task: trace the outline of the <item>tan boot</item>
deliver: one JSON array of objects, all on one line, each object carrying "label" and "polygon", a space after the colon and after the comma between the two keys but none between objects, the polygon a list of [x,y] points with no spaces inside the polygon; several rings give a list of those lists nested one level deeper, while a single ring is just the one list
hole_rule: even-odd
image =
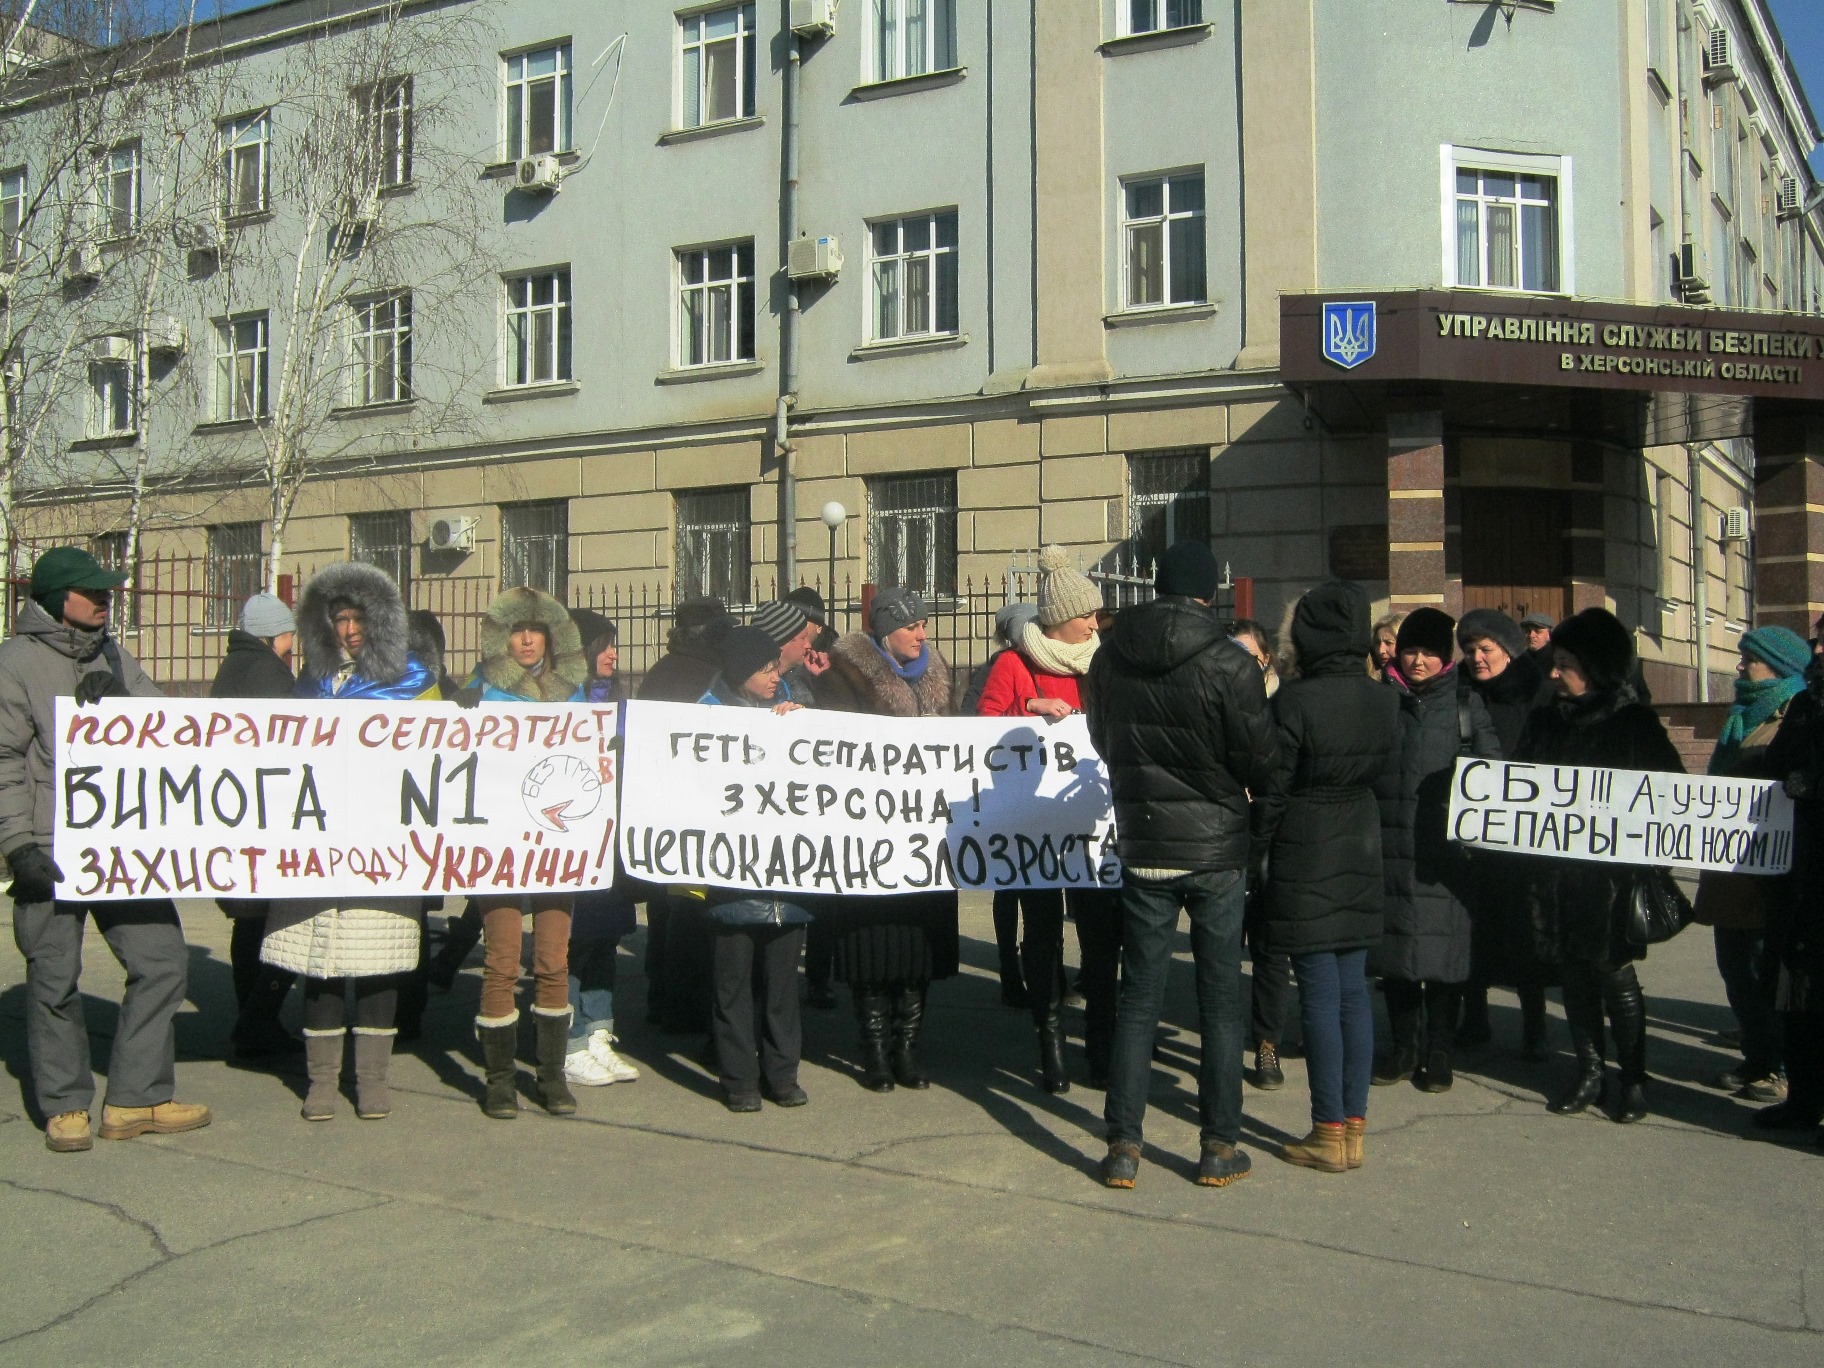
[{"label": "tan boot", "polygon": [[45,1141],[47,1149],[56,1152],[73,1152],[86,1151],[92,1148],[92,1138],[89,1112],[82,1110],[61,1113],[50,1118],[45,1126]]},{"label": "tan boot", "polygon": [[1289,1143],[1282,1148],[1279,1156],[1289,1163],[1326,1172],[1342,1173],[1347,1169],[1344,1125],[1336,1123],[1320,1123],[1314,1125],[1309,1135],[1303,1140]]},{"label": "tan boot", "polygon": [[169,1101],[148,1107],[126,1108],[104,1105],[99,1133],[103,1139],[120,1140],[133,1138],[146,1133],[167,1134],[186,1132],[207,1126],[212,1118],[206,1106]]},{"label": "tan boot", "polygon": [[1365,1118],[1348,1118],[1344,1125],[1345,1160],[1347,1168],[1356,1169],[1362,1167],[1364,1154]]}]

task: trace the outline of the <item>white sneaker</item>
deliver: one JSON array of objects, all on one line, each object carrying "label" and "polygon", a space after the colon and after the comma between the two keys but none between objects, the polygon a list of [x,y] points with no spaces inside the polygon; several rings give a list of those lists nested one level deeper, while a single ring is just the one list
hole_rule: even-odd
[{"label": "white sneaker", "polygon": [[603,1086],[617,1082],[615,1075],[600,1062],[588,1047],[570,1053],[565,1057],[564,1072],[566,1081],[583,1086]]},{"label": "white sneaker", "polygon": [[621,1058],[613,1048],[617,1038],[611,1035],[604,1029],[596,1029],[589,1037],[588,1052],[609,1075],[609,1081],[618,1082],[633,1081],[641,1077],[638,1069]]}]

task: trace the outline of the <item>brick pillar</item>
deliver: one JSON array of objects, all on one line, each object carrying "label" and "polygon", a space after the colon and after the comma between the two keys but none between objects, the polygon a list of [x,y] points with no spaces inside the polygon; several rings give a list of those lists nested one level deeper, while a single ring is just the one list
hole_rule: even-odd
[{"label": "brick pillar", "polygon": [[1570,509],[1566,535],[1566,559],[1570,581],[1570,612],[1575,613],[1591,607],[1606,607],[1606,586],[1605,459],[1603,449],[1594,442],[1572,443]]},{"label": "brick pillar", "polygon": [[1446,552],[1447,520],[1443,418],[1441,411],[1389,412],[1388,417],[1388,467],[1389,589],[1392,609],[1401,613],[1422,606],[1438,607],[1454,616],[1461,614],[1461,578],[1448,570]]},{"label": "brick pillar", "polygon": [[1805,637],[1824,608],[1824,419],[1757,414],[1755,448],[1755,617],[1758,625],[1785,625]]}]

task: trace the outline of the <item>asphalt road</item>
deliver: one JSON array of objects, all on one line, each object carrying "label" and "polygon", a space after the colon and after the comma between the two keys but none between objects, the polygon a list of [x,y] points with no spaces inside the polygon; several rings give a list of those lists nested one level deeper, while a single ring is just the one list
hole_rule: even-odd
[{"label": "asphalt road", "polygon": [[[1705,1085],[1730,1062],[1713,1033],[1730,1023],[1704,931],[1695,928],[1643,966],[1652,1027],[1653,1115],[1637,1127],[1546,1114],[1541,1100],[1570,1067],[1519,1062],[1513,999],[1496,994],[1496,1048],[1465,1056],[1450,1094],[1375,1089],[1365,1168],[1344,1176],[1298,1171],[1271,1158],[1272,1145],[1307,1129],[1302,1064],[1288,1060],[1286,1089],[1246,1097],[1253,1176],[1226,1191],[1197,1188],[1190,963],[1176,965],[1139,1187],[1123,1194],[1098,1186],[1101,1095],[1080,1084],[1058,1099],[1038,1089],[1030,1024],[997,1001],[986,900],[965,902],[966,974],[933,990],[929,1055],[937,1087],[876,1097],[857,1086],[848,1013],[807,1012],[806,1109],[734,1116],[719,1106],[697,1042],[644,1026],[638,938],[622,947],[621,1035],[643,1079],[583,1093],[579,1117],[489,1121],[478,1112],[474,962],[450,995],[433,998],[424,1041],[396,1061],[393,1118],[308,1125],[296,1116],[303,1078],[226,1066],[227,922],[207,904],[187,904],[192,1000],[179,1020],[180,1095],[215,1108],[209,1129],[50,1155],[24,1102],[23,963],[0,951],[0,1053],[11,1076],[0,1109],[0,1364],[496,1363],[888,1365],[1729,1363],[1814,1366],[1824,1359],[1824,1150],[1742,1138],[1750,1108]],[[98,936],[89,935],[89,1021],[103,1062],[122,978]],[[1553,1043],[1568,1043],[1555,1005]]]}]

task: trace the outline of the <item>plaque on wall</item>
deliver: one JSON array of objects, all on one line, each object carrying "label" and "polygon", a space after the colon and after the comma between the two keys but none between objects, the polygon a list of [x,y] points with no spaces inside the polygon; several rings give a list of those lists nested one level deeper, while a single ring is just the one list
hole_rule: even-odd
[{"label": "plaque on wall", "polygon": [[1331,574],[1337,578],[1365,581],[1386,580],[1389,576],[1389,530],[1387,524],[1337,525],[1329,533],[1329,562]]}]

